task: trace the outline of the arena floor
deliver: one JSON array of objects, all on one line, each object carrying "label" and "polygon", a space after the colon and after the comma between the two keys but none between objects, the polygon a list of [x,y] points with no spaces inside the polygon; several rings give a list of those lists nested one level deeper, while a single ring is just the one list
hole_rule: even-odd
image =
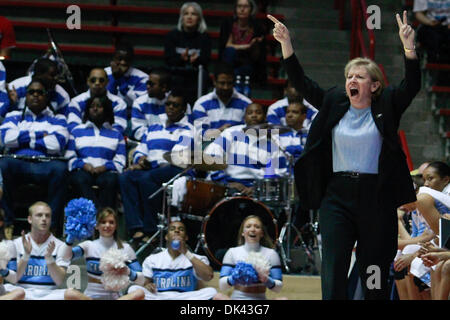
[{"label": "arena floor", "polygon": [[[269,299],[273,299],[281,297],[285,297],[291,300],[321,300],[321,291],[320,276],[312,276],[290,275],[283,275],[283,287],[280,293],[274,293],[268,290],[267,292],[267,296]],[[207,283],[207,285],[215,287],[218,291],[219,272],[214,272],[214,279]],[[227,294],[231,294],[231,289],[230,292],[224,292]]]}]

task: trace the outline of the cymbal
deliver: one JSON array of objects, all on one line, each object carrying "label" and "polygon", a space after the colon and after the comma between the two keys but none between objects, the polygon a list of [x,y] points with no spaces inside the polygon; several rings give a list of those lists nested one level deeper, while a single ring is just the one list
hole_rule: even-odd
[{"label": "cymbal", "polygon": [[[266,123],[262,123],[262,124],[251,125],[247,126],[243,129],[247,134],[252,134],[252,132],[250,129],[256,130],[256,131],[264,129],[265,130],[278,130],[278,134],[283,134],[292,131],[293,129],[287,126],[278,125]],[[249,132],[246,131],[249,130]]]},{"label": "cymbal", "polygon": [[227,168],[227,164],[215,163],[215,158],[209,155],[202,152],[191,152],[184,150],[183,151],[167,152],[163,154],[163,158],[171,164],[178,167],[185,168],[191,165],[194,169],[202,171],[212,171],[223,170]]}]

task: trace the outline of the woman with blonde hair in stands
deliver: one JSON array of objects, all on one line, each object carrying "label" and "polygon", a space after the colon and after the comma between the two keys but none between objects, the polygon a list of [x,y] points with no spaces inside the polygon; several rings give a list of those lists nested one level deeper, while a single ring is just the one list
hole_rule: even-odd
[{"label": "woman with blonde hair in stands", "polygon": [[208,68],[211,57],[211,40],[206,31],[207,27],[202,11],[201,6],[196,2],[187,2],[182,5],[178,22],[177,27],[168,33],[165,39],[164,50],[164,54],[166,65],[172,69],[173,81],[175,87],[179,87],[186,88],[186,94],[188,98],[188,102],[192,105],[197,97],[196,97],[198,81],[198,74],[197,69],[201,64],[204,68],[203,77],[203,88],[205,88],[208,80]]}]

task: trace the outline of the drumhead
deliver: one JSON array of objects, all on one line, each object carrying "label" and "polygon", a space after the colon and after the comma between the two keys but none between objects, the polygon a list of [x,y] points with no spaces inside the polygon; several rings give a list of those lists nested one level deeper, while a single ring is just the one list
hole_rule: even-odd
[{"label": "drumhead", "polygon": [[241,196],[236,197],[225,198],[214,206],[204,221],[202,227],[202,234],[204,238],[204,248],[207,254],[215,264],[221,266],[224,255],[229,248],[237,246],[237,239],[240,226],[245,217],[252,215],[257,215],[261,220],[274,243],[278,237],[278,229],[276,220],[268,207],[262,203],[249,197]]}]

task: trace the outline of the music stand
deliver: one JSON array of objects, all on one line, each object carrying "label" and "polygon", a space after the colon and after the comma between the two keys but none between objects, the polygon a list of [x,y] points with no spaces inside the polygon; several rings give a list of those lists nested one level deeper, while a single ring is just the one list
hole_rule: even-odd
[{"label": "music stand", "polygon": [[[311,263],[315,264],[314,253],[309,249],[304,240],[300,232],[297,228],[292,221],[292,214],[291,197],[294,193],[293,184],[294,180],[291,173],[293,169],[294,157],[284,148],[276,141],[273,139],[273,135],[271,133],[271,140],[283,153],[287,159],[289,165],[287,170],[286,175],[288,182],[286,196],[286,203],[284,209],[286,217],[287,218],[280,232],[277,242],[280,252],[281,259],[287,273],[290,273],[290,269],[288,265],[292,261],[291,256],[291,246],[290,242],[292,229],[294,231],[300,242],[302,247]],[[317,228],[313,227],[313,232],[315,232]],[[284,242],[286,242],[286,251],[284,246]],[[283,239],[286,238],[286,241]]]}]

